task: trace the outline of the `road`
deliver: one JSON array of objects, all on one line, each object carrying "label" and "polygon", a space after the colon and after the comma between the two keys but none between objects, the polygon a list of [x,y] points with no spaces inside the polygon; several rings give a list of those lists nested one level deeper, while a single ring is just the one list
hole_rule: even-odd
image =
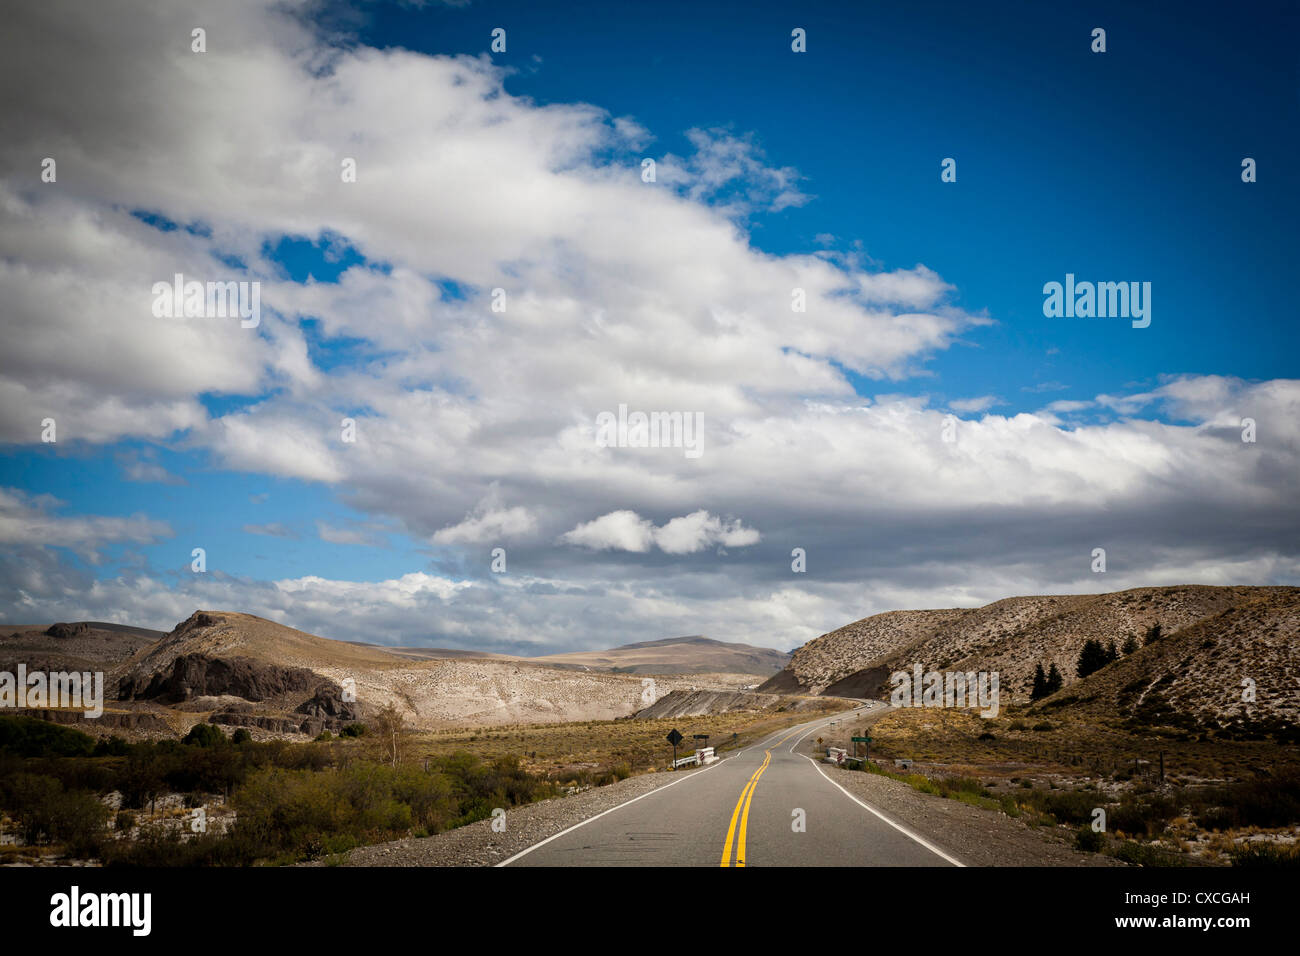
[{"label": "road", "polygon": [[873,704],[857,710],[813,721],[779,732],[708,767],[683,774],[682,778],[596,816],[533,846],[497,865],[507,866],[962,866],[951,853],[845,792],[818,769],[817,763],[795,750],[831,721],[870,714]]}]

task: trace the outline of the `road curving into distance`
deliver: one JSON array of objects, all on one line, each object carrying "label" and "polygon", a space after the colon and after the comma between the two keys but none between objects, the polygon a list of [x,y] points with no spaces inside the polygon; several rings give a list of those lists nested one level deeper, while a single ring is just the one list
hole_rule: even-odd
[{"label": "road curving into distance", "polygon": [[951,853],[844,790],[821,771],[813,758],[797,752],[800,743],[828,723],[865,715],[884,705],[870,702],[857,709],[782,730],[710,766],[684,774],[680,779],[591,817],[500,862],[500,866],[963,866]]}]

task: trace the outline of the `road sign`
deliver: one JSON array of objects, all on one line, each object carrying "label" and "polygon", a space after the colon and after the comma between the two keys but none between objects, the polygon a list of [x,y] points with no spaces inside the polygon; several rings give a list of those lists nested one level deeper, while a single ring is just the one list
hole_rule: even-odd
[{"label": "road sign", "polygon": [[867,743],[871,742],[873,738],[869,736],[855,736],[851,738],[851,742],[860,742]]},{"label": "road sign", "polygon": [[676,729],[672,729],[667,736],[667,739],[674,748],[678,746],[684,738]]}]

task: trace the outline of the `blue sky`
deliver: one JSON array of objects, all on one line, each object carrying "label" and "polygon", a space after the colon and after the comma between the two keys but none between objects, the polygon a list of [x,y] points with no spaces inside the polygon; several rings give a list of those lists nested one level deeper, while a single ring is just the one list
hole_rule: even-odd
[{"label": "blue sky", "polygon": [[[13,32],[60,69],[36,101],[9,106],[25,133],[1,152],[4,195],[18,214],[0,249],[9,314],[0,477],[7,532],[0,619],[102,617],[167,628],[205,601],[335,635],[538,652],[694,633],[787,647],[875,609],[976,603],[1030,590],[1109,590],[1153,582],[1295,583],[1296,330],[1292,274],[1300,202],[1287,163],[1298,151],[1294,6],[1119,4],[720,5],[354,4],[302,5],[293,17],[256,2],[236,11],[178,10],[145,26],[143,7],[113,22],[91,15],[56,37],[32,10]],[[565,452],[598,411],[624,401],[703,411],[718,457],[689,473],[678,459]],[[181,270],[262,281],[266,318],[256,330],[142,326],[135,289]],[[1044,318],[1042,286],[1069,273],[1081,280],[1151,282],[1152,320]],[[858,300],[820,285],[814,318],[789,316],[782,269],[817,282],[881,282]],[[1116,574],[1104,580],[1070,570],[1097,540],[1114,540]],[[951,412],[965,428],[955,449],[910,446]],[[363,200],[337,186],[338,156],[359,155]],[[495,320],[486,296],[500,282],[526,309]],[[790,547],[816,550],[820,574],[791,578]],[[333,437],[344,414],[362,422],[363,448],[341,447]],[[150,42],[169,52],[150,78],[130,66]],[[1259,448],[1231,444],[1244,415],[1262,420]],[[63,156],[58,184],[40,184],[32,157]],[[185,48],[194,22],[210,22],[207,60]],[[486,569],[493,546],[511,552],[508,578]],[[207,549],[208,578],[189,572],[191,546]],[[36,62],[15,45],[6,70],[17,76]],[[638,182],[641,157],[660,163],[660,183]],[[46,414],[61,422],[57,445],[38,441]],[[507,29],[507,52],[487,53],[492,28]],[[806,28],[808,53],[790,51],[791,28]],[[1241,182],[1242,157],[1257,160],[1258,182]],[[1107,52],[1090,52],[1092,28],[1106,29]],[[957,182],[939,181],[943,158],[956,159]]]},{"label": "blue sky", "polygon": [[[1291,4],[1243,4],[1228,14],[1217,4],[869,4],[747,5],[655,4],[654,13],[600,3],[574,4],[562,18],[541,4],[524,3],[414,8],[382,4],[360,36],[363,42],[433,53],[478,53],[493,26],[509,25],[507,52],[495,59],[518,70],[505,82],[508,91],[546,103],[584,101],[636,119],[656,134],[655,149],[683,150],[686,128],[722,126],[754,134],[773,164],[797,168],[814,202],[755,220],[751,241],[775,254],[815,249],[818,235],[833,234],[840,248],[860,241],[866,254],[888,269],[925,263],[957,287],[961,303],[1000,322],[930,363],[940,395],[999,393],[1012,412],[1040,407],[1019,389],[1060,381],[1062,398],[1090,398],[1171,370],[1265,378],[1293,375],[1299,346],[1290,283],[1300,193],[1289,183],[1285,165],[1300,145],[1296,123],[1280,122],[1300,105],[1300,75],[1286,29],[1300,27],[1300,12]],[[1142,336],[1128,335],[1120,322],[1062,327],[1041,322],[1042,283],[1071,271],[1081,278],[1152,280],[1160,319]],[[791,24],[809,30],[809,54],[799,58],[788,51]],[[1249,334],[1225,335],[1224,313],[1251,316]],[[1249,187],[1239,179],[1242,156],[1254,157],[1264,172]],[[958,159],[958,183],[939,185],[939,161]],[[1090,52],[1092,28],[1107,28],[1107,53]]]}]

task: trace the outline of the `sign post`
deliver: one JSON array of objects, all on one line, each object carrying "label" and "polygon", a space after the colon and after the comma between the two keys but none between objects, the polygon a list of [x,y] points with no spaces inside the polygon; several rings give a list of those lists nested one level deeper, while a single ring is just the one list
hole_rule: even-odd
[{"label": "sign post", "polygon": [[863,757],[864,763],[869,757],[869,744],[873,738],[869,736],[853,736],[851,739],[854,744],[854,756],[857,757],[857,744],[861,742],[864,746],[864,752]]},{"label": "sign post", "polygon": [[673,769],[676,770],[677,747],[684,738],[674,727],[667,735],[666,738],[673,747]]}]

